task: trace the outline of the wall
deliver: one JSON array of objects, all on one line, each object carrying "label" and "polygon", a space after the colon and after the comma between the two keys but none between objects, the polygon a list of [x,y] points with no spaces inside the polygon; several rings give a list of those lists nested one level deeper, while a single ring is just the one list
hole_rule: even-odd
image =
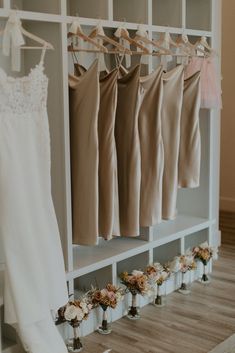
[{"label": "wall", "polygon": [[233,211],[235,212],[235,47],[233,42],[233,38],[235,31],[235,1],[223,0],[222,3],[223,8],[222,12],[222,68],[223,78],[222,82],[223,98],[223,106],[221,122],[222,131],[221,136],[221,180],[220,203],[220,209],[224,210]]}]

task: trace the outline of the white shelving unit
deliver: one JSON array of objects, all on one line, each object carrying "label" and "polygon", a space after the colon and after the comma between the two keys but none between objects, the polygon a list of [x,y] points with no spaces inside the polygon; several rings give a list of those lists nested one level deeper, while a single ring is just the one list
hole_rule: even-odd
[{"label": "white shelving unit", "polygon": [[[0,26],[2,29],[11,9],[16,8],[24,26],[34,33],[53,43],[55,51],[47,53],[45,66],[49,81],[48,111],[51,135],[52,165],[52,192],[58,220],[66,265],[69,293],[84,291],[95,281],[101,284],[109,280],[117,284],[120,271],[125,269],[130,270],[144,266],[149,262],[159,260],[164,261],[207,239],[212,245],[219,245],[220,235],[218,224],[220,112],[205,110],[201,112],[202,156],[201,185],[197,190],[179,190],[178,203],[178,217],[173,221],[165,222],[155,227],[142,229],[140,237],[135,239],[121,238],[106,242],[100,239],[99,246],[93,247],[72,246],[71,204],[69,128],[68,81],[68,73],[73,71],[71,58],[67,51],[67,37],[68,25],[79,15],[81,24],[88,33],[100,21],[109,35],[124,21],[128,30],[135,31],[139,23],[144,24],[151,37],[155,38],[162,32],[167,30],[173,35],[187,33],[192,41],[203,35],[209,38],[213,47],[220,53],[220,26],[221,0],[49,0],[0,0]],[[38,51],[25,51],[23,55],[21,75],[25,75],[39,60],[40,55]],[[83,335],[88,334],[96,328],[99,313],[95,310],[88,321],[83,327]],[[124,313],[128,304],[128,299],[112,315],[113,320],[120,318]],[[149,56],[149,64],[145,71],[150,73],[158,64],[157,59]],[[9,60],[0,54],[0,65],[10,74]],[[167,293],[175,289],[178,281],[176,277],[169,282],[166,289]],[[90,53],[87,57],[87,64],[92,62],[93,58]],[[148,300],[141,300],[140,306],[146,304]],[[192,275],[188,280],[194,280]],[[111,59],[108,65],[112,65]]]}]

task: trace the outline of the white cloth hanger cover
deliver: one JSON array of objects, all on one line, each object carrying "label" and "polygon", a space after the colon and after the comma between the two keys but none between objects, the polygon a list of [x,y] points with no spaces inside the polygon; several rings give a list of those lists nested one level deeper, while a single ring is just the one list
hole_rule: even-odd
[{"label": "white cloth hanger cover", "polygon": [[[12,10],[9,17],[4,30],[0,34],[3,34],[2,49],[4,55],[9,57],[11,53],[11,62],[13,71],[20,71],[21,65],[21,55],[20,50],[23,49],[54,49],[52,45],[48,42],[41,38],[25,30],[22,26],[22,24],[15,10]],[[42,46],[25,46],[25,41],[24,36],[25,36],[35,41]]]},{"label": "white cloth hanger cover", "polygon": [[25,42],[21,29],[21,22],[19,18],[17,17],[16,12],[12,12],[6,24],[5,28],[3,32],[3,36],[2,47],[3,55],[8,56],[11,54],[11,60],[12,70],[15,71],[20,71],[21,63],[20,47],[25,44]]}]

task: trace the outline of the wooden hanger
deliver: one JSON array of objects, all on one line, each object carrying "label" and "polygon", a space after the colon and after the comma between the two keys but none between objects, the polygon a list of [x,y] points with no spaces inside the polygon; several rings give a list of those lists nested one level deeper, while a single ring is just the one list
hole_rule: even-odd
[{"label": "wooden hanger", "polygon": [[[74,37],[78,37],[92,44],[97,50],[95,51],[91,49],[84,49],[81,51],[94,52],[101,52],[106,53],[109,51],[103,45],[98,43],[94,40],[88,36],[83,32],[78,20],[74,21],[73,21],[69,30],[69,32],[67,36],[69,38]],[[74,47],[73,45],[69,45],[68,47],[68,51],[79,51],[79,48]]]},{"label": "wooden hanger", "polygon": [[[12,39],[12,35],[9,31],[9,34],[5,32],[8,31],[8,27],[9,25],[9,29],[16,25],[16,29],[20,32],[15,31],[15,32],[18,37],[16,40],[18,39],[22,44],[17,46],[19,50],[20,49],[40,49],[44,48],[46,49],[53,50],[54,48],[52,44],[41,38],[29,32],[22,27],[22,23],[17,15],[17,11],[16,10],[12,10],[11,12],[6,26],[5,29],[0,31],[0,35],[6,34],[4,35],[8,36],[9,35]],[[23,37],[19,38],[19,34],[33,40],[38,43],[42,45],[40,46],[25,46]]]},{"label": "wooden hanger", "polygon": [[89,35],[90,38],[95,39],[93,38],[98,38],[110,44],[114,47],[120,52],[122,53],[125,52],[125,53],[130,55],[132,54],[131,50],[130,50],[126,48],[122,45],[116,41],[109,37],[105,35],[105,32],[100,22],[91,32]]},{"label": "wooden hanger", "polygon": [[169,32],[167,31],[168,32],[163,32],[160,34],[160,38],[158,40],[154,41],[158,46],[162,46],[167,45],[165,46],[173,47],[177,48],[178,47],[177,43],[173,41],[172,37],[171,37]]},{"label": "wooden hanger", "polygon": [[128,30],[124,27],[119,27],[116,31],[114,35],[118,38],[121,38],[125,40],[130,44],[133,45],[142,50],[143,54],[150,54],[150,52],[146,47],[139,43],[134,39],[129,36],[129,34]]},{"label": "wooden hanger", "polygon": [[150,40],[148,36],[148,32],[145,30],[143,26],[139,25],[134,40],[139,41],[139,40],[144,43],[158,49],[159,51],[159,55],[160,53],[165,54],[171,54],[170,50],[168,50],[159,45],[158,44],[156,41]]},{"label": "wooden hanger", "polygon": [[187,34],[183,33],[181,35],[180,34],[176,40],[176,43],[180,46],[178,47],[183,47],[188,54],[192,56],[196,55],[195,45],[190,42],[188,38]]},{"label": "wooden hanger", "polygon": [[211,48],[211,47],[207,41],[207,38],[204,36],[202,36],[194,45],[196,51],[202,52],[206,57],[210,56],[217,53]]}]

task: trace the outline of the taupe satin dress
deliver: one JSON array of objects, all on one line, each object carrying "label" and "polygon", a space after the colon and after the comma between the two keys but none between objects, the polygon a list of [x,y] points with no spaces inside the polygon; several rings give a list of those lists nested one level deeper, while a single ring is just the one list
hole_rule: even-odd
[{"label": "taupe satin dress", "polygon": [[[163,83],[162,78],[163,70],[161,66],[149,75],[140,78],[140,84],[144,93],[139,113],[138,121],[140,142],[141,158],[141,180],[140,203],[140,225],[144,227],[147,226],[152,226],[162,221],[162,184],[164,161],[164,154],[161,127],[161,115],[163,95]],[[125,75],[128,71],[121,65],[119,72],[121,76]]]},{"label": "taupe satin dress", "polygon": [[69,76],[70,120],[71,165],[72,187],[72,212],[73,234],[73,242],[82,245],[97,245],[99,231],[98,230],[98,115],[100,99],[99,73],[98,70],[98,61],[96,60],[90,68],[81,77]]},{"label": "taupe satin dress", "polygon": [[121,236],[130,236],[134,237],[139,235],[139,221],[140,199],[141,168],[140,159],[140,146],[138,126],[138,121],[139,111],[143,96],[143,92],[139,83],[140,73],[140,66],[138,65],[126,75],[118,80],[118,100],[116,116],[115,131],[116,146],[117,150],[118,170],[119,203],[120,223],[120,232]]},{"label": "taupe satin dress", "polygon": [[162,221],[162,184],[164,161],[164,155],[161,125],[161,115],[163,96],[163,84],[162,77],[163,71],[162,67],[160,67],[149,75],[145,77],[141,77],[140,80],[141,85],[145,91],[139,114],[139,128],[141,157],[141,183],[140,206],[140,226],[152,226]]},{"label": "taupe satin dress", "polygon": [[[117,83],[118,69],[116,69],[107,74],[103,73],[99,80],[100,84],[100,102],[98,118],[98,130],[99,152],[99,191],[98,189],[99,197],[99,236],[102,236],[104,239],[109,240],[115,235],[120,235],[119,218],[118,190],[117,171],[117,161],[116,146],[114,132],[117,101],[117,94],[118,88]],[[74,64],[74,69],[75,75],[80,76],[87,70],[82,66],[78,64]]]},{"label": "taupe satin dress", "polygon": [[200,129],[199,122],[199,116],[201,99],[200,82],[200,71],[191,76],[184,81],[184,90],[182,111],[181,120],[180,148],[179,159],[179,187],[186,188],[194,188],[199,186],[200,180],[201,145]]},{"label": "taupe satin dress", "polygon": [[183,98],[184,80],[184,65],[180,65],[168,72],[163,74],[163,95],[162,118],[162,132],[164,148],[164,162],[163,185],[162,215],[162,219],[174,219],[176,216],[176,208],[178,184],[178,163],[179,157],[180,135],[180,127]]}]

